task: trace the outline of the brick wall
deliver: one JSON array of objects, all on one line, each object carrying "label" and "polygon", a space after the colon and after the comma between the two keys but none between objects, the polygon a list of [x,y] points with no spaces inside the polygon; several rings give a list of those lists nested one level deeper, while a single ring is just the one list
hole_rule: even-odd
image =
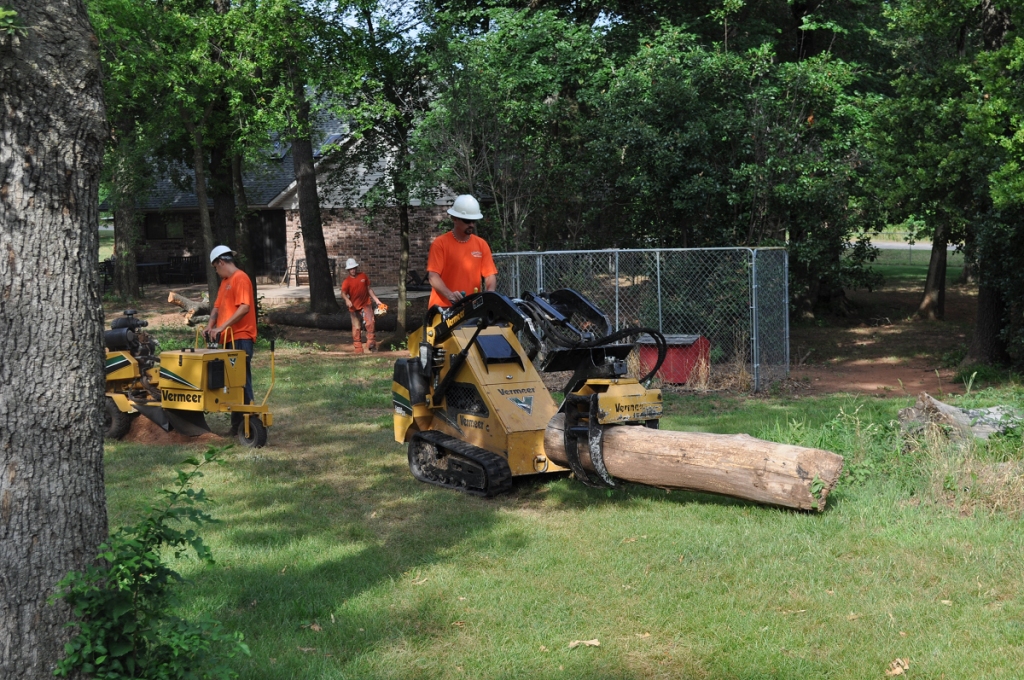
[{"label": "brick wall", "polygon": [[[329,257],[340,258],[342,268],[347,258],[354,258],[360,265],[360,271],[367,273],[374,285],[398,285],[400,246],[397,208],[366,222],[366,210],[329,209],[322,212],[324,237]],[[410,251],[409,268],[424,277],[430,244],[442,232],[438,224],[448,219],[443,206],[409,207],[410,231]],[[299,229],[299,210],[287,210],[286,215],[286,240],[290,251],[294,236]],[[296,258],[303,258],[301,240]]]}]

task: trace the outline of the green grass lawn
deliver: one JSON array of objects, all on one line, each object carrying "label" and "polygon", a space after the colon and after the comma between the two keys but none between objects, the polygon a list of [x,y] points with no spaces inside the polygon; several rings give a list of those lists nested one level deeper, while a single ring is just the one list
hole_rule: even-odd
[{"label": "green grass lawn", "polygon": [[102,261],[112,256],[114,245],[114,232],[110,230],[99,230],[99,260]]},{"label": "green grass lawn", "polygon": [[[409,474],[404,446],[393,442],[390,401],[392,360],[383,357],[343,358],[291,347],[279,352],[271,405],[276,419],[266,449],[229,451],[229,465],[209,471],[200,483],[217,503],[213,513],[223,522],[204,532],[218,562],[210,567],[184,557],[173,564],[192,581],[182,589],[185,615],[209,614],[244,634],[253,654],[236,666],[242,678],[495,678],[722,678],[882,678],[893,659],[909,659],[911,678],[1019,678],[1024,667],[1024,536],[1017,516],[985,501],[954,458],[939,452],[905,452],[892,424],[908,400],[844,396],[755,398],[724,394],[667,396],[664,428],[745,433],[833,449],[846,457],[848,473],[822,513],[793,512],[720,497],[631,486],[612,492],[593,490],[565,477],[521,481],[510,496],[485,501],[417,483]],[[192,448],[115,443],[106,447],[106,474],[111,526],[131,523],[159,488],[172,485],[174,469]],[[982,461],[1020,459],[1020,439],[974,453]],[[967,396],[972,404],[1023,402],[1018,387]],[[269,352],[264,345],[255,357],[257,400],[269,384]],[[595,640],[601,645],[568,647],[575,640]]]},{"label": "green grass lawn", "polygon": [[[880,249],[874,264],[878,266],[886,266],[922,265],[927,267],[931,256],[931,250],[889,249]],[[950,252],[947,257],[947,267],[960,269],[963,265],[964,257],[962,252]]]},{"label": "green grass lawn", "polygon": [[[883,276],[886,284],[906,285],[917,284],[923,288],[928,272],[928,262],[916,263],[912,265],[875,263],[871,266]],[[962,266],[951,266],[947,266],[946,281],[948,286],[956,285],[961,275]]]}]

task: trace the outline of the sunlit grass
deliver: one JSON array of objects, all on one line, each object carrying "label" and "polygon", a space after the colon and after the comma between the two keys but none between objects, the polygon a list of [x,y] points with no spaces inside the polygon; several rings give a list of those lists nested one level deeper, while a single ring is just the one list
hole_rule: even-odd
[{"label": "sunlit grass", "polygon": [[[519,481],[512,494],[493,500],[477,499],[419,484],[408,472],[404,447],[392,440],[390,405],[391,360],[329,356],[294,346],[277,352],[277,381],[270,402],[276,417],[266,449],[230,451],[228,466],[212,469],[202,481],[222,522],[206,532],[218,564],[206,568],[185,557],[175,564],[192,582],[182,590],[187,614],[207,613],[244,633],[254,655],[237,666],[243,678],[816,678],[881,678],[893,658],[909,658],[912,677],[1016,678],[1024,664],[1024,601],[1019,590],[1024,543],[1015,514],[955,503],[931,491],[927,455],[903,451],[893,421],[910,400],[839,396],[815,398],[752,398],[733,394],[667,395],[664,428],[726,433],[744,432],[777,440],[830,448],[846,456],[848,471],[823,514],[792,512],[726,498],[628,485],[612,492],[590,489],[566,477]],[[125,524],[166,484],[189,447],[107,446],[107,477],[111,525]],[[258,400],[269,383],[269,347],[259,348],[254,361]],[[983,406],[1018,397],[991,389],[966,397]],[[595,639],[601,646],[569,648],[571,641]]]},{"label": "sunlit grass", "polygon": [[107,259],[112,256],[114,245],[114,232],[111,230],[99,230],[99,260],[102,261]]}]

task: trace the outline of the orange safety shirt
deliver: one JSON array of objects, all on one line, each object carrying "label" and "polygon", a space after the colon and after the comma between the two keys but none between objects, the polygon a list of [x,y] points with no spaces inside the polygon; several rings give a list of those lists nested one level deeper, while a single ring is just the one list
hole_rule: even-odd
[{"label": "orange safety shirt", "polygon": [[369,287],[370,289],[370,281],[368,277],[365,273],[359,273],[355,276],[346,276],[341,286],[342,290],[352,303],[353,309],[360,310],[368,306],[370,302]]},{"label": "orange safety shirt", "polygon": [[[497,273],[490,248],[485,240],[474,234],[470,235],[467,243],[460,243],[456,239],[452,231],[435,238],[430,248],[427,271],[437,273],[450,291],[462,291],[466,296],[483,290],[481,279]],[[429,306],[451,307],[451,302],[439,294],[436,290],[432,290]]]},{"label": "orange safety shirt", "polygon": [[233,339],[250,339],[255,340],[257,336],[256,311],[251,280],[245,272],[240,269],[229,277],[221,281],[215,307],[218,311],[217,325],[221,325],[233,315],[241,305],[245,304],[249,306],[249,310],[237,321],[232,325],[230,331],[225,330],[220,341],[226,343]]}]

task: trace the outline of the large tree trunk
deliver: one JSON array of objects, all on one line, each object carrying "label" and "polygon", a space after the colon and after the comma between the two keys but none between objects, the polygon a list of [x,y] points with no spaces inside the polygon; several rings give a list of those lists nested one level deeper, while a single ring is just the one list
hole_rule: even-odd
[{"label": "large tree trunk", "polygon": [[[348,312],[333,314],[322,314],[311,312],[270,311],[267,315],[268,321],[273,324],[321,329],[326,330],[343,330],[348,331],[352,330],[351,316]],[[375,327],[377,331],[391,332],[396,329],[395,316],[389,313],[377,317],[375,321]]]},{"label": "large tree trunk", "polygon": [[323,231],[309,123],[310,106],[305,97],[303,82],[292,69],[293,92],[297,105],[295,112],[296,124],[292,139],[292,150],[301,228],[310,288],[310,312],[332,314],[341,312],[334,289]]},{"label": "large tree trunk", "polygon": [[213,225],[214,240],[218,244],[226,244],[233,250],[238,249],[235,234],[235,215],[236,209],[233,185],[230,152],[224,140],[219,140],[211,150],[210,173],[210,191],[214,208]]},{"label": "large tree trunk", "polygon": [[[407,293],[406,284],[409,266],[410,246],[409,237],[410,233],[408,189],[403,177],[395,181],[395,190],[398,206],[400,246],[398,297],[396,313],[397,321],[396,336],[405,336],[407,332]],[[404,170],[408,172],[410,163],[405,159]]]},{"label": "large tree trunk", "polygon": [[[607,427],[603,439],[603,459],[612,478],[663,488],[716,493],[789,508],[824,510],[827,497],[839,479],[843,466],[843,457],[828,451],[765,441],[744,434],[730,435],[654,430],[643,427]],[[548,424],[544,439],[545,453],[555,463],[568,467],[563,437],[564,415],[558,413]],[[580,446],[580,460],[586,470],[594,470],[585,446]]]},{"label": "large tree trunk", "polygon": [[248,274],[252,282],[254,300],[259,300],[256,276],[256,264],[253,257],[249,220],[250,216],[242,171],[242,155],[237,153],[232,156],[231,165],[232,185],[234,193],[235,217],[236,228],[235,239],[240,268]]},{"label": "large tree trunk", "polygon": [[193,166],[195,178],[195,192],[197,197],[204,247],[203,260],[205,264],[210,304],[213,305],[216,301],[219,285],[219,278],[208,256],[215,246],[212,224],[209,211],[205,167],[205,156],[203,127],[209,115],[209,109],[199,123],[192,122],[187,112],[182,108],[182,116],[187,130],[191,133],[193,140]]},{"label": "large tree trunk", "polygon": [[1007,364],[1010,358],[1005,343],[1000,336],[1004,324],[1005,306],[1001,293],[997,289],[985,284],[984,279],[979,287],[975,327],[966,357],[961,361],[961,366]]},{"label": "large tree trunk", "polygon": [[130,202],[122,200],[121,204],[116,207],[113,212],[114,220],[114,245],[113,254],[115,258],[113,287],[116,295],[121,298],[128,299],[137,299],[140,292],[138,278],[137,260],[134,248],[137,241],[136,235],[138,231],[138,213]]},{"label": "large tree trunk", "polygon": [[397,318],[397,334],[406,335],[407,331],[407,281],[409,265],[410,248],[409,235],[409,224],[408,205],[404,204],[399,207],[400,229],[400,266],[398,288],[398,298],[396,314]]},{"label": "large tree trunk", "polygon": [[[1002,293],[987,280],[985,263],[999,254],[986,252],[983,245],[978,255],[976,276],[979,282],[975,328],[967,353],[960,366],[967,366],[981,364],[1007,364],[1010,358],[1005,343],[999,336],[1004,325],[1005,303]],[[984,0],[981,4],[983,37],[985,50],[992,51],[1001,48],[1011,24],[1009,10],[998,8],[996,0]]]},{"label": "large tree trunk", "polygon": [[107,534],[103,468],[103,319],[96,268],[98,257],[98,183],[106,129],[96,42],[81,0],[9,0],[20,22],[29,27],[26,36],[0,35],[0,222],[0,344],[4,348],[0,363],[0,677],[10,680],[51,677],[70,632],[71,611],[61,600],[53,607],[47,604],[57,582],[70,571],[84,569]]},{"label": "large tree trunk", "polygon": [[113,204],[114,230],[114,244],[113,253],[115,260],[113,282],[113,288],[116,295],[123,299],[137,299],[140,295],[135,248],[138,242],[139,217],[135,208],[138,196],[138,173],[129,160],[133,155],[131,147],[135,121],[130,117],[118,122],[116,126],[119,132],[114,139],[116,146],[114,153],[116,163],[112,176],[114,191],[110,199]]},{"label": "large tree trunk", "polygon": [[947,249],[948,241],[948,233],[946,225],[940,224],[935,227],[932,244],[932,250],[922,299],[917,313],[920,318],[930,320],[942,320],[944,316],[944,309],[948,253]]}]

